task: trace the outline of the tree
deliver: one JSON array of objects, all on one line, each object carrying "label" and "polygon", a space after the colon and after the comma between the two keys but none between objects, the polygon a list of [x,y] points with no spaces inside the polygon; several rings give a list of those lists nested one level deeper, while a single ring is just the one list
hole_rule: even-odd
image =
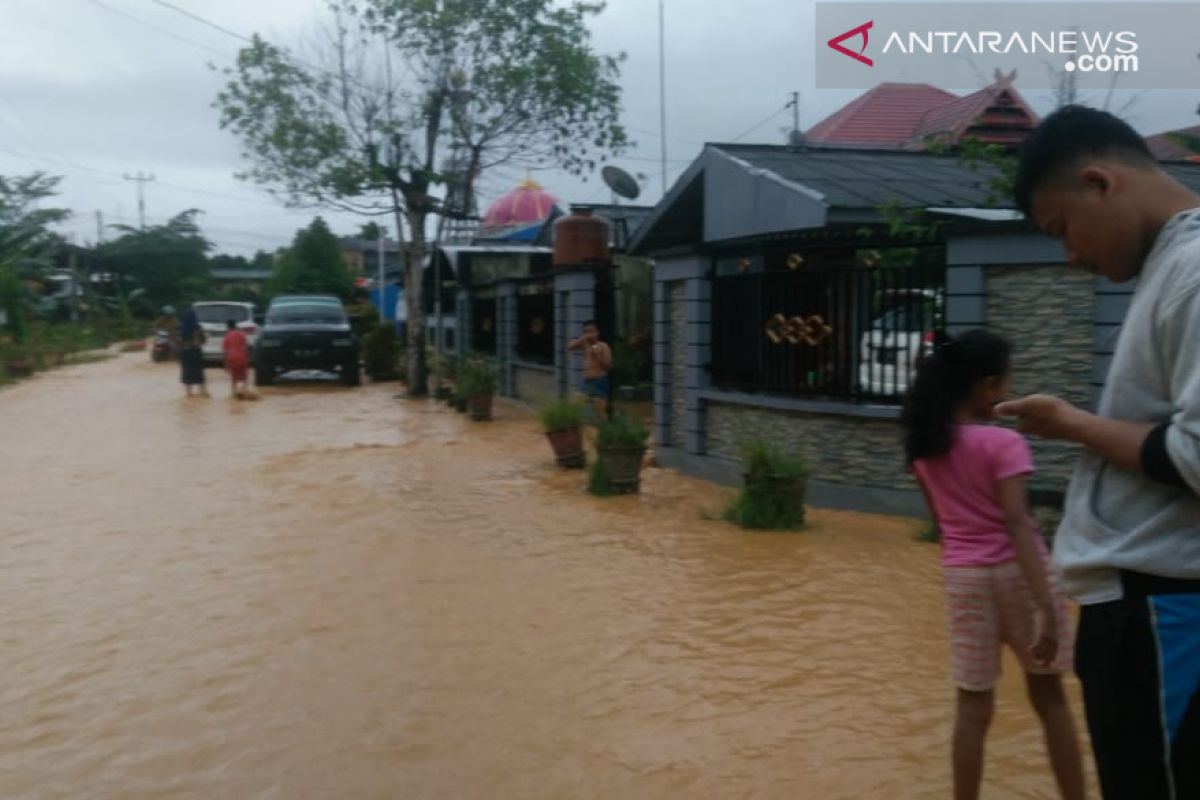
[{"label": "tree", "polygon": [[353,293],[353,280],[343,261],[339,241],[322,218],[318,216],[308,227],[297,232],[292,247],[287,250],[278,261],[267,286],[269,294],[332,294],[349,301]]},{"label": "tree", "polygon": [[358,236],[362,239],[368,241],[376,241],[386,236],[386,232],[383,227],[374,222],[369,222],[361,227]]},{"label": "tree", "polygon": [[[325,205],[367,214],[393,214],[400,238],[406,238],[405,283],[408,308],[408,392],[414,396],[427,392],[421,270],[426,256],[426,228],[428,216],[469,214],[476,179],[484,170],[502,164],[554,164],[577,175],[588,171],[627,143],[619,118],[618,59],[593,52],[586,21],[603,10],[602,2],[539,0],[332,0],[331,20],[313,64],[257,36],[241,51],[217,100],[222,126],[240,137],[252,165],[245,177],[274,189],[293,205]],[[454,185],[452,203],[434,191]],[[440,167],[456,163],[454,176]]]},{"label": "tree", "polygon": [[143,229],[129,226],[114,226],[122,235],[100,246],[100,255],[106,267],[117,276],[119,291],[127,297],[131,288],[142,291],[138,294],[142,313],[151,314],[164,305],[180,305],[201,299],[209,287],[209,262],[206,254],[212,246],[199,229],[196,218],[201,212],[195,208],[178,213],[164,224]]},{"label": "tree", "polygon": [[38,278],[49,268],[51,251],[62,243],[62,238],[51,230],[51,226],[66,219],[70,213],[65,209],[39,207],[40,202],[56,195],[60,177],[37,172],[25,176],[0,177],[0,310],[6,319],[7,332],[19,341],[25,336],[25,317],[32,297],[24,281]]}]

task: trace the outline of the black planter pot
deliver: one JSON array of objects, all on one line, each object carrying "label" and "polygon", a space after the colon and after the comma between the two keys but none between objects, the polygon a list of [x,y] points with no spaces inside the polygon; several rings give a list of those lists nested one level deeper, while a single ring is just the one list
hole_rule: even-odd
[{"label": "black planter pot", "polygon": [[636,493],[640,491],[640,474],[646,448],[642,445],[633,447],[613,447],[597,448],[599,461],[603,466],[605,475],[612,490],[619,494]]}]

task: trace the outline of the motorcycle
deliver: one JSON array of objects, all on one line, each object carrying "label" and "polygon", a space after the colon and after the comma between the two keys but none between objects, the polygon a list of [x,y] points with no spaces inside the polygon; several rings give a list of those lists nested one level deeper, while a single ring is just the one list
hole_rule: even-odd
[{"label": "motorcycle", "polygon": [[150,353],[152,361],[157,363],[169,360],[175,357],[175,349],[169,333],[164,330],[156,330]]}]

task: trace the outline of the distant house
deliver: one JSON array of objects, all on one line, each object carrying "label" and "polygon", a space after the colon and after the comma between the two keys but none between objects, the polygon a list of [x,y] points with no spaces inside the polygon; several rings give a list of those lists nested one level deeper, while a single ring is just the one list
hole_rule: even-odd
[{"label": "distant house", "polygon": [[255,292],[261,292],[272,273],[272,269],[250,265],[246,267],[210,267],[210,280],[214,287],[218,289],[235,286],[251,290]]},{"label": "distant house", "polygon": [[1148,137],[1146,141],[1151,151],[1159,161],[1183,161],[1200,162],[1200,125],[1166,132]]},{"label": "distant house", "polygon": [[1016,72],[1005,75],[997,71],[994,84],[971,94],[960,97],[927,84],[885,83],[878,85],[817,124],[804,134],[805,142],[818,145],[864,148],[924,150],[933,142],[954,146],[970,138],[989,144],[1017,146],[1040,120],[1013,85]]},{"label": "distant house", "polygon": [[[356,279],[377,280],[379,266],[379,241],[357,237],[341,237],[340,242],[343,261]],[[400,244],[394,240],[385,239],[383,245],[384,278],[386,283],[402,282],[402,269],[400,255]]]}]

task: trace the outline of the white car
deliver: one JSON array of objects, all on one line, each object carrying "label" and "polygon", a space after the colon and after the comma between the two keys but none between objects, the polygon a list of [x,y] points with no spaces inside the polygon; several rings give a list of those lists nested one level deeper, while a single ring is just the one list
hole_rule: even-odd
[{"label": "white car", "polygon": [[204,360],[209,363],[223,363],[224,357],[222,346],[223,339],[228,330],[227,323],[232,319],[247,338],[252,358],[261,331],[254,318],[254,307],[253,303],[237,302],[212,301],[194,303],[193,308],[207,338],[203,348]]},{"label": "white car", "polygon": [[943,326],[943,298],[940,290],[918,289],[882,291],[877,298],[877,305],[886,309],[875,318],[861,340],[859,372],[859,389],[870,396],[893,397],[905,395],[920,360],[933,352],[936,331]]}]

